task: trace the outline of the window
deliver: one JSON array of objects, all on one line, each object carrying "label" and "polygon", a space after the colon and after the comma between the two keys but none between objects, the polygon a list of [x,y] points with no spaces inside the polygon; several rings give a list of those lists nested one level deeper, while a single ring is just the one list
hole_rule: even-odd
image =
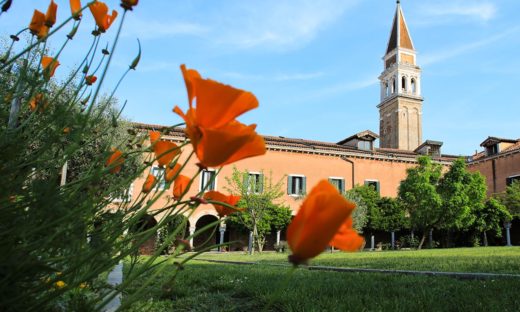
[{"label": "window", "polygon": [[495,155],[499,153],[499,148],[498,144],[493,144],[495,145],[492,145],[486,148],[487,154],[487,156]]},{"label": "window", "polygon": [[245,177],[244,185],[245,184],[247,188],[249,193],[254,193],[258,194],[263,192],[263,186],[264,178],[263,174],[259,173],[251,172]]},{"label": "window", "polygon": [[406,82],[406,78],[407,77],[403,76],[402,77],[401,83],[402,91],[406,91],[407,87],[406,83],[407,81]]},{"label": "window", "polygon": [[199,185],[200,190],[209,191],[216,190],[216,174],[215,170],[209,169],[205,169],[201,171],[200,187]]},{"label": "window", "polygon": [[358,149],[365,150],[372,150],[372,143],[369,141],[359,141],[358,144]]},{"label": "window", "polygon": [[520,175],[516,176],[513,176],[506,178],[506,184],[507,186],[511,186],[514,182],[520,183]]},{"label": "window", "polygon": [[289,176],[288,177],[288,194],[291,195],[303,195],[306,191],[306,177],[304,176],[297,176],[291,175]]},{"label": "window", "polygon": [[336,187],[337,190],[342,194],[344,193],[345,189],[345,182],[343,178],[341,178],[331,177],[330,179],[329,177],[329,182]]},{"label": "window", "polygon": [[416,94],[417,91],[416,82],[415,78],[412,78],[411,81],[411,90],[413,94]]},{"label": "window", "polygon": [[380,193],[380,182],[376,180],[365,180],[365,185],[371,187],[376,191],[379,193]]},{"label": "window", "polygon": [[166,185],[166,182],[164,178],[164,174],[165,168],[155,167],[156,166],[152,167],[151,174],[156,177],[157,182],[158,181],[156,185],[156,189],[161,189],[159,190],[165,189]]}]

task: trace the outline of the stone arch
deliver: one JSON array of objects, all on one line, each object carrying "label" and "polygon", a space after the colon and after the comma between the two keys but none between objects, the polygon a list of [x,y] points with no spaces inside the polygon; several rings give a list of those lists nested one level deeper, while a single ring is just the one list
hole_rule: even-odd
[{"label": "stone arch", "polygon": [[[146,214],[139,219],[137,223],[130,227],[130,231],[135,234],[139,233],[143,233],[152,229],[157,225],[157,221],[152,215]],[[145,241],[140,244],[139,249],[139,253],[142,255],[150,255],[154,253],[157,241],[157,232],[150,235]],[[140,241],[140,237],[137,235],[136,243]]]},{"label": "stone arch", "polygon": [[[219,224],[217,223],[195,237],[191,241],[192,247],[197,250],[209,247],[213,245],[218,244],[218,236]],[[219,220],[218,216],[216,212],[211,212],[207,211],[207,212],[197,216],[196,218],[190,218],[190,224],[192,225],[190,228],[190,234],[192,234],[207,226],[212,223]]]},{"label": "stone arch", "polygon": [[410,83],[411,91],[412,94],[416,94],[417,92],[417,84],[416,79],[417,78],[413,77],[411,79],[411,85]]}]

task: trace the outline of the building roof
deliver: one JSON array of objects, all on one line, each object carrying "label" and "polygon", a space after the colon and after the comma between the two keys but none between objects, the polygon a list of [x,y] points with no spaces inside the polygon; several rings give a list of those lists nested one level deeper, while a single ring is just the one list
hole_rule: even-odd
[{"label": "building roof", "polygon": [[[313,153],[323,155],[331,155],[353,157],[371,158],[400,160],[410,162],[415,162],[416,158],[420,155],[412,151],[402,150],[387,148],[377,148],[370,151],[359,149],[355,147],[334,143],[294,138],[288,138],[280,136],[268,136],[264,135],[263,137],[266,143],[268,149],[278,151],[289,151],[305,153]],[[160,130],[167,135],[183,139],[185,136],[183,128],[177,127],[169,127],[160,125],[139,123],[133,122],[135,128],[146,130]],[[436,160],[450,162],[461,156],[443,155]]]},{"label": "building roof", "polygon": [[412,50],[415,50],[408,29],[399,1],[398,0],[396,11],[394,18],[390,36],[386,53],[388,54],[393,50],[397,48],[404,48]]},{"label": "building roof", "polygon": [[365,130],[365,131],[360,132],[342,140],[343,141],[338,142],[337,144],[341,145],[354,139],[358,139],[363,140],[373,141],[379,138],[379,135],[369,130]]},{"label": "building roof", "polygon": [[499,143],[517,143],[518,140],[514,139],[510,139],[495,137],[490,136],[480,144],[481,147],[485,147]]}]

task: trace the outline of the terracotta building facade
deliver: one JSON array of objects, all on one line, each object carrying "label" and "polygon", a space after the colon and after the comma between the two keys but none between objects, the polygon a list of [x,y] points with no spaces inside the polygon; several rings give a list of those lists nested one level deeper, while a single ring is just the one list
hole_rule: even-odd
[{"label": "terracotta building facade", "polygon": [[[422,141],[422,115],[421,70],[418,65],[416,52],[401,7],[398,2],[383,62],[383,71],[379,78],[381,84],[380,120],[379,134],[368,130],[360,132],[335,143],[271,136],[264,136],[268,152],[264,155],[240,161],[233,165],[224,167],[215,178],[216,172],[221,168],[210,168],[199,173],[195,157],[189,160],[182,174],[195,178],[187,197],[197,195],[207,184],[207,190],[215,190],[229,194],[229,187],[226,178],[231,176],[234,166],[241,171],[247,171],[252,179],[259,179],[261,175],[271,175],[274,181],[283,180],[285,196],[280,200],[296,214],[301,204],[302,196],[311,190],[319,180],[328,179],[342,192],[356,185],[371,185],[383,196],[396,197],[400,183],[406,176],[406,170],[417,165],[417,158],[422,155],[428,155],[447,168],[457,157],[441,154],[442,142],[429,140]],[[495,138],[489,138],[481,144],[487,150],[468,159],[469,170],[481,172],[486,178],[490,195],[504,190],[507,184],[516,179],[520,179],[520,141]],[[188,234],[192,234],[198,229],[218,219],[217,213],[211,205],[202,205],[189,216]],[[163,138],[179,143],[186,141],[182,128],[163,132]],[[235,240],[235,235],[222,224],[213,242]],[[147,171],[144,176],[136,180],[131,186],[130,196],[135,199],[142,188]],[[144,131],[166,129],[160,125],[134,123],[135,128]],[[171,199],[171,191],[166,191],[164,196],[153,207],[163,208]],[[196,248],[208,238],[191,239],[190,244]],[[154,166],[151,174],[162,175],[161,168]],[[189,155],[191,146],[185,146],[182,155]],[[159,213],[151,222],[156,222],[162,217]],[[380,147],[375,147],[378,139]],[[278,232],[277,240],[281,239]]]}]

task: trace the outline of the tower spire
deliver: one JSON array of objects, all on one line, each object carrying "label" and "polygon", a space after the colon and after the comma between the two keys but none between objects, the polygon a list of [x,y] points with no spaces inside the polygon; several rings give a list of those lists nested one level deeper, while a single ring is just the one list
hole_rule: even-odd
[{"label": "tower spire", "polygon": [[414,50],[413,42],[409,34],[408,28],[400,5],[400,1],[397,0],[397,5],[390,36],[388,43],[387,49],[386,53],[390,53],[393,49],[398,48],[403,48],[411,50]]},{"label": "tower spire", "polygon": [[404,16],[399,0],[397,0],[395,13],[384,59],[384,70],[379,78],[381,85],[381,101],[378,106],[380,113],[380,147],[414,151],[422,142],[422,103],[423,99],[421,95],[421,70],[416,61],[416,53]]}]

